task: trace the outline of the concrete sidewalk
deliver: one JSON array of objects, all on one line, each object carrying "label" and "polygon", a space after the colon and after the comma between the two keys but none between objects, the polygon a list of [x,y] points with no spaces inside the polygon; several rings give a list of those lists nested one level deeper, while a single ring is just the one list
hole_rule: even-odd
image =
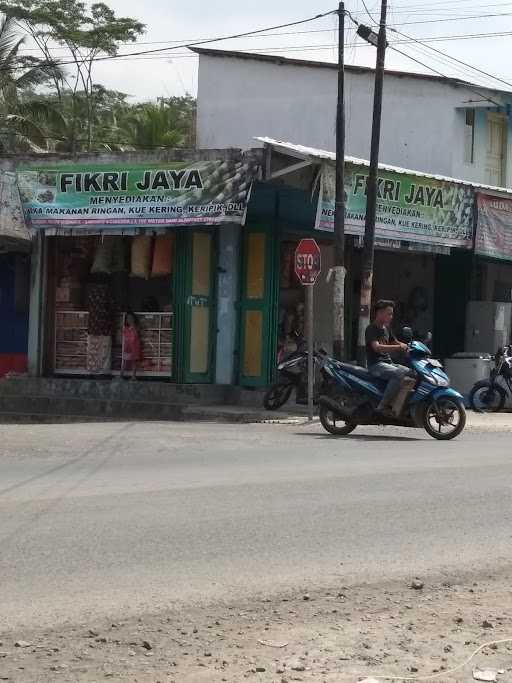
[{"label": "concrete sidewalk", "polygon": [[[225,405],[221,406],[198,406],[190,406],[183,409],[183,419],[194,421],[212,421],[237,423],[282,424],[308,424],[307,407],[291,405],[278,411],[266,411],[262,408],[246,406]],[[486,414],[479,414],[468,410],[466,429],[472,429],[480,431],[512,431],[512,413]],[[318,422],[318,418],[315,414],[314,422]]]}]

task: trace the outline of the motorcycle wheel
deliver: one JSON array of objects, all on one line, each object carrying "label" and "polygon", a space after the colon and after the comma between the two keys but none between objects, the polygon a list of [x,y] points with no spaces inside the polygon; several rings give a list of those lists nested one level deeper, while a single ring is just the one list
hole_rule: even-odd
[{"label": "motorcycle wheel", "polygon": [[424,415],[423,426],[427,433],[432,437],[438,440],[450,440],[457,437],[464,429],[466,422],[466,411],[462,403],[455,399],[448,397],[444,397],[427,405]]},{"label": "motorcycle wheel", "polygon": [[320,421],[324,429],[330,434],[338,436],[346,436],[353,432],[357,425],[345,422],[345,421],[334,414],[332,410],[325,406],[320,407],[319,415]]},{"label": "motorcycle wheel", "polygon": [[290,397],[294,386],[290,384],[276,384],[271,386],[264,396],[263,403],[265,409],[271,411],[277,410],[286,404]]},{"label": "motorcycle wheel", "polygon": [[506,393],[503,387],[496,384],[492,384],[486,379],[475,384],[470,393],[469,398],[469,403],[472,410],[481,413],[496,413],[502,410],[506,401]]}]

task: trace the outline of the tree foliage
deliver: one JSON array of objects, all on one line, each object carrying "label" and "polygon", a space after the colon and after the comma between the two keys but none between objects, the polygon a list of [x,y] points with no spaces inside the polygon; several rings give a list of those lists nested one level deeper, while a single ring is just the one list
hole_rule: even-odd
[{"label": "tree foliage", "polygon": [[[4,12],[4,18],[0,24],[0,151],[36,150],[75,153],[87,151],[149,149],[180,146],[195,146],[195,99],[190,96],[161,98],[154,102],[130,104],[127,95],[107,89],[94,81],[94,61],[102,56],[116,56],[122,43],[135,41],[145,29],[143,24],[131,18],[119,17],[103,2],[89,4],[76,0],[0,0],[0,11]],[[39,49],[39,56],[22,57],[19,48],[28,40]]]},{"label": "tree foliage", "polygon": [[46,142],[43,124],[46,114],[46,105],[32,96],[34,88],[43,85],[56,75],[56,69],[47,65],[42,65],[36,60],[21,55],[20,51],[25,39],[19,36],[14,18],[4,16],[0,21],[0,150],[5,153],[11,153],[18,150],[29,151],[45,150]]},{"label": "tree foliage", "polygon": [[[121,43],[136,41],[145,29],[143,24],[131,18],[119,17],[104,3],[94,3],[90,6],[78,0],[1,0],[0,9],[6,16],[14,18],[24,29],[41,51],[41,64],[51,68],[60,67],[53,73],[53,85],[58,99],[66,98],[71,100],[71,152],[78,151],[78,136],[81,126],[81,119],[85,114],[86,125],[87,149],[92,149],[96,99],[93,73],[95,61],[102,55],[107,56],[117,56]],[[66,48],[67,57],[63,61],[60,50]],[[82,106],[85,102],[85,112]]]}]

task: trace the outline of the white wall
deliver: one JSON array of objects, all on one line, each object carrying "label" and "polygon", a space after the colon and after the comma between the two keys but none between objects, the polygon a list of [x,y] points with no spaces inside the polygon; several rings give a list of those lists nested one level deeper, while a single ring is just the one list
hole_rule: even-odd
[{"label": "white wall", "polygon": [[[232,146],[246,148],[254,146],[254,136],[264,136],[334,151],[337,74],[336,69],[227,57],[201,55],[199,69],[198,114],[198,146],[207,148]],[[485,110],[479,115],[475,143],[475,164],[464,164],[464,116],[462,111],[475,96],[472,92],[449,83],[404,76],[388,75],[385,80],[381,156],[383,163],[485,183],[485,156],[487,148],[487,132],[482,123],[486,114]],[[347,155],[369,159],[373,97],[373,73],[346,72]]]}]

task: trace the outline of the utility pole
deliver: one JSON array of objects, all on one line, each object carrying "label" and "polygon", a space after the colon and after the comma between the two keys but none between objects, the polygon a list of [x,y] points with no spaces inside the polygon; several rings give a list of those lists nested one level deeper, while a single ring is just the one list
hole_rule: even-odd
[{"label": "utility pole", "polygon": [[365,331],[370,321],[373,279],[377,193],[379,153],[380,145],[383,90],[385,59],[387,44],[386,30],[387,10],[387,0],[382,0],[380,26],[378,38],[376,67],[372,132],[369,174],[367,184],[367,202],[361,280],[358,344],[358,359],[361,364],[365,359]]},{"label": "utility pole", "polygon": [[339,19],[338,75],[338,91],[336,125],[336,174],[334,240],[334,266],[331,272],[334,276],[333,293],[333,354],[336,359],[343,360],[345,356],[345,283],[346,274],[345,261],[345,189],[344,185],[345,167],[345,109],[344,86],[344,43],[345,9],[344,2],[340,2],[338,11]]}]

